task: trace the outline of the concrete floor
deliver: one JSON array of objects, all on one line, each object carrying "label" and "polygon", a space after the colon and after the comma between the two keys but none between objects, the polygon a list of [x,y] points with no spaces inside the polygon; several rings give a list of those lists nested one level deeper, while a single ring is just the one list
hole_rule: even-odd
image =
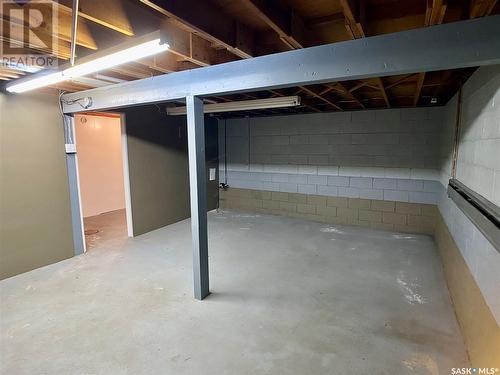
[{"label": "concrete floor", "polygon": [[127,232],[126,213],[125,209],[121,209],[104,213],[94,216],[84,218],[84,227],[85,231],[97,231],[97,233],[87,234],[85,236],[87,251],[96,249],[97,248],[106,248],[123,245],[126,241],[127,237]]},{"label": "concrete floor", "polygon": [[192,299],[191,249],[189,221],[180,222],[100,251],[96,251],[2,281],[0,285],[1,299],[1,374],[365,374],[450,374],[450,368],[468,366],[467,356],[442,273],[440,261],[432,239],[426,236],[381,232],[362,228],[334,226],[292,219],[227,211],[209,214],[211,295],[202,302]]}]

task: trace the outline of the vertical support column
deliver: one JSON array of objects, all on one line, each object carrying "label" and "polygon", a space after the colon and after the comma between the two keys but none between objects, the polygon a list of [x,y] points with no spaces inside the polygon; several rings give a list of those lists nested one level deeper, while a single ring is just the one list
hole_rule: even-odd
[{"label": "vertical support column", "polygon": [[189,168],[190,190],[191,223],[192,231],[193,265],[194,283],[194,295],[196,299],[203,300],[209,293],[208,247],[207,232],[207,218],[206,185],[205,146],[203,103],[201,99],[193,96],[186,96],[187,116],[188,144]]},{"label": "vertical support column", "polygon": [[66,160],[70,198],[71,214],[74,249],[74,253],[76,256],[85,252],[85,243],[83,222],[79,189],[79,181],[77,157],[76,150],[74,117],[72,116],[64,115],[64,130],[65,140]]}]

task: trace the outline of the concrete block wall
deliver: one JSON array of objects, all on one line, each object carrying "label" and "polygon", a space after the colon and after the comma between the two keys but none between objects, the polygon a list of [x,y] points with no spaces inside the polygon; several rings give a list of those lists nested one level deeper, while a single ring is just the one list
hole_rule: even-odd
[{"label": "concrete block wall", "polygon": [[227,156],[227,181],[230,186],[239,188],[344,197],[396,201],[415,203],[436,204],[439,198],[440,137],[443,114],[442,108],[416,108],[412,109],[396,109],[338,113],[326,113],[223,120],[219,122],[220,182],[225,181],[224,162]]},{"label": "concrete block wall", "polygon": [[500,65],[480,68],[469,81],[465,84],[462,97],[461,128],[457,170],[457,178],[465,184],[500,207]]},{"label": "concrete block wall", "polygon": [[261,213],[279,215],[339,225],[353,225],[385,230],[393,230],[398,232],[432,234],[437,213],[436,205],[367,199],[314,195],[245,189],[231,188],[226,191],[222,190],[220,196],[220,207],[226,209],[235,209]]},{"label": "concrete block wall", "polygon": [[[500,206],[500,66],[480,67],[463,86],[461,113],[461,129],[458,148],[457,179],[495,204]],[[438,204],[440,213],[451,235],[496,321],[500,326],[500,258],[500,254],[447,195],[444,190],[451,175],[453,141],[455,136],[457,95],[445,107],[440,156],[440,173],[443,189]]]}]

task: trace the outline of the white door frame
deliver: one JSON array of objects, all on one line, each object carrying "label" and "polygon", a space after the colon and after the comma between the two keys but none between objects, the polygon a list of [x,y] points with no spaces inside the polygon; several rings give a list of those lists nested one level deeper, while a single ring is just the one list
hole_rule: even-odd
[{"label": "white door frame", "polygon": [[[71,207],[72,225],[74,244],[74,253],[77,255],[86,252],[83,218],[83,212],[81,198],[80,179],[78,171],[78,161],[76,131],[74,117],[70,116],[65,116],[66,122],[65,126],[66,142],[66,157]],[[120,117],[122,155],[124,183],[125,203],[127,227],[128,237],[133,237],[133,227],[130,188],[127,136],[126,131],[125,115],[122,113],[112,113]],[[98,114],[91,114],[97,117]]]},{"label": "white door frame", "polygon": [[121,137],[122,147],[123,174],[124,180],[125,204],[126,212],[127,229],[128,237],[134,237],[133,225],[132,214],[131,193],[130,184],[129,169],[128,148],[126,126],[126,119],[125,114],[121,113],[120,114]]}]

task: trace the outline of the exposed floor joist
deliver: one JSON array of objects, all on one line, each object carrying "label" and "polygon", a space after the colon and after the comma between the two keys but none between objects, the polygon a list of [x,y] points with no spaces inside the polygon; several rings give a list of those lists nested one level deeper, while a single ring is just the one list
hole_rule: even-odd
[{"label": "exposed floor joist", "polygon": [[239,57],[244,58],[248,58],[253,56],[253,36],[250,30],[246,26],[231,18],[226,16],[220,8],[208,2],[201,2],[193,0],[174,1],[156,0],[140,0],[140,1],[177,22],[185,27],[189,28],[191,32],[195,32],[202,37],[226,48]]},{"label": "exposed floor joist", "polygon": [[[255,56],[356,38],[456,21],[471,17],[479,17],[500,13],[499,1],[485,0],[476,0],[466,4],[442,0],[406,1],[402,7],[395,0],[333,0],[329,2],[312,2],[305,0],[264,1],[260,0],[188,0],[181,2],[165,0],[111,0],[103,10],[102,3],[96,0],[80,0],[80,10],[77,58],[88,55],[95,48],[103,48],[126,41],[133,34],[140,35],[158,29],[164,21],[170,24],[171,33],[177,41],[171,51],[105,72],[108,76],[124,80],[134,80],[164,73],[170,73],[203,67]],[[334,90],[320,83],[307,88],[318,95],[303,94],[308,105],[293,110],[324,111],[337,110],[324,100],[346,110],[362,108],[380,108],[389,104],[394,107],[413,105],[414,99],[408,98],[419,92],[420,97],[416,105],[428,105],[432,94],[431,85],[442,85],[439,102],[444,103],[456,93],[457,82],[435,82],[441,75],[433,75],[428,80],[424,72],[423,85],[419,88],[418,75],[408,76],[382,77],[383,85],[374,79],[363,79],[341,82],[348,92],[343,92],[338,84]],[[69,56],[69,38],[72,0],[64,0],[58,5],[61,27],[57,36],[59,47],[58,57],[65,61]],[[466,80],[471,70],[452,74],[451,80]],[[62,85],[69,91],[82,90],[82,85],[67,82]],[[256,94],[261,99],[275,94],[262,91]],[[32,46],[28,53],[37,53],[37,46]],[[8,80],[18,78],[12,74],[1,79]],[[275,90],[289,95],[293,93],[279,88]],[[229,95],[228,100],[238,100],[237,96]],[[289,113],[290,110],[274,110],[273,112]],[[191,9],[197,9],[194,15]]]},{"label": "exposed floor joist", "polygon": [[[68,102],[84,95],[92,96],[94,105],[93,110],[144,103],[177,100],[188,94],[203,96],[217,95],[241,91],[263,90],[273,88],[299,86],[310,84],[419,72],[500,63],[500,40],[496,37],[500,32],[500,15],[409,31],[362,40],[354,40],[347,42],[240,61],[154,77],[147,80],[141,80],[109,87],[104,91],[97,89],[75,94],[66,94],[64,97]],[[82,111],[77,104],[65,104],[65,112]],[[247,72],[252,72],[252,77],[259,77],[258,80],[248,78]],[[330,58],[335,50],[335,60]],[[167,91],[157,89],[168,87]]]}]

